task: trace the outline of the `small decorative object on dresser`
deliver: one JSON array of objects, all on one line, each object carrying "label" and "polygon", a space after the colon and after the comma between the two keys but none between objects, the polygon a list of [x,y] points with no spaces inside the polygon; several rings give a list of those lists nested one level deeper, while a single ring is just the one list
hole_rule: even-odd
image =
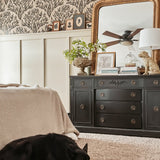
[{"label": "small decorative object on dresser", "polygon": [[144,51],[140,53],[139,56],[141,58],[143,58],[145,67],[145,72],[144,73],[145,75],[152,74],[160,74],[160,70],[158,64],[155,62],[154,61],[148,54],[146,51]]},{"label": "small decorative object on dresser", "polygon": [[85,14],[75,14],[73,17],[73,28],[76,29],[85,29]]},{"label": "small decorative object on dresser", "polygon": [[101,49],[103,51],[105,50],[106,46],[105,44],[100,43],[99,44],[97,40],[97,42],[93,44],[94,43],[88,43],[88,45],[85,41],[79,40],[74,40],[72,43],[72,49],[70,50],[66,50],[63,52],[65,56],[69,61],[71,64],[73,61],[73,65],[79,68],[80,68],[80,73],[79,71],[78,75],[86,75],[88,74],[84,71],[85,67],[91,66],[92,64],[92,60],[89,60],[88,57],[90,54],[91,53],[97,51]]},{"label": "small decorative object on dresser", "polygon": [[145,67],[145,74],[144,72],[145,76],[147,74],[160,74],[160,72],[158,64],[150,57],[152,54],[152,50],[156,50],[160,49],[160,28],[148,28],[141,30],[140,34],[139,45],[139,49],[143,50],[147,50],[149,51],[149,55],[146,51],[140,53],[139,56],[140,57],[144,59]]},{"label": "small decorative object on dresser", "polygon": [[69,19],[67,20],[66,21],[66,30],[73,30],[73,19]]},{"label": "small decorative object on dresser", "polygon": [[136,54],[132,51],[129,51],[129,54],[126,55],[124,61],[125,59],[125,67],[136,67],[137,64],[136,64],[138,61],[135,55],[133,54]]},{"label": "small decorative object on dresser", "polygon": [[101,71],[100,75],[118,75],[119,73],[119,67],[111,67],[109,68],[102,68]]},{"label": "small decorative object on dresser", "polygon": [[138,68],[136,67],[120,67],[120,75],[138,75]]},{"label": "small decorative object on dresser", "polygon": [[116,55],[115,57],[116,53],[114,52],[103,52],[101,53],[97,53],[96,60],[96,75],[104,74],[102,73],[102,69],[103,70],[107,68],[115,67],[115,63],[116,57],[115,59]]},{"label": "small decorative object on dresser", "polygon": [[92,60],[90,60],[86,57],[78,57],[74,59],[73,64],[75,66],[79,68],[80,68],[80,73],[79,71],[78,75],[86,75],[88,74],[84,71],[85,67],[91,66],[92,64]]},{"label": "small decorative object on dresser", "polygon": [[59,31],[60,29],[60,21],[55,21],[53,22],[52,31]]}]

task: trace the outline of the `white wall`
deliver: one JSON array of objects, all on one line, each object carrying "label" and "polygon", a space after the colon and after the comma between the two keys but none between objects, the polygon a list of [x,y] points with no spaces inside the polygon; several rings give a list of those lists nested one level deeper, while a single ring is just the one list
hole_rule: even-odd
[{"label": "white wall", "polygon": [[27,84],[31,85],[38,84],[43,87],[48,87],[53,89],[57,91],[61,98],[65,108],[68,113],[69,111],[69,103],[70,105],[69,98],[70,100],[69,93],[69,75],[76,75],[78,70],[78,69],[69,64],[62,53],[66,49],[70,49],[72,41],[76,39],[81,39],[89,43],[91,39],[91,30],[86,29],[84,30],[76,30],[68,31],[50,32],[44,33],[9,35],[1,36],[0,39],[0,83],[18,83]]},{"label": "white wall", "polygon": [[27,40],[22,40],[22,46],[21,44],[22,49],[21,62],[21,67],[22,71],[21,73],[22,79],[22,83],[27,84],[33,85],[36,83],[43,87],[44,83],[44,52],[43,47],[44,49],[43,40],[39,39],[29,39]]},{"label": "white wall", "polygon": [[5,41],[0,41],[0,83],[8,83],[12,81],[12,82],[17,83],[15,82],[20,82],[20,42],[17,40],[11,40],[7,41],[3,40]]}]

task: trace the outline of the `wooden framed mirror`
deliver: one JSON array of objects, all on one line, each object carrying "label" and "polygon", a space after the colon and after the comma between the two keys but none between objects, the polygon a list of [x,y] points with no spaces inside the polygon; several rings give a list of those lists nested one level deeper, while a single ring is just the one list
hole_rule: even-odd
[{"label": "wooden framed mirror", "polygon": [[[156,28],[160,28],[160,0],[99,0],[95,5],[93,9],[92,22],[92,42],[96,42],[99,39],[100,42],[104,43],[103,37],[101,40],[102,31],[100,31],[100,28],[108,27],[108,29],[106,29],[112,32],[116,31],[116,34],[121,34],[122,36],[122,30],[132,30],[132,31],[138,28],[148,28],[152,27]],[[160,65],[160,52],[159,50],[157,51],[153,51],[152,56],[155,61]],[[115,50],[113,46],[109,51],[115,51],[118,47],[118,51],[116,52],[117,57],[121,49],[122,50],[124,54],[126,48],[120,48],[120,44],[117,45],[119,45]],[[92,74],[94,74],[95,70],[95,65],[96,53],[92,53],[92,59],[94,63],[92,66]],[[104,23],[104,27],[101,27],[101,23]],[[119,57],[121,57],[121,59],[124,59],[124,55]],[[106,21],[106,20],[110,19],[109,20],[108,25]],[[116,65],[117,66],[121,65],[121,63]],[[108,47],[107,47],[106,51],[110,48]],[[136,48],[137,43],[134,47]],[[120,18],[123,17],[123,19]],[[118,59],[117,62],[119,62]],[[101,14],[104,13],[106,14]],[[140,37],[135,37],[138,38]]]}]

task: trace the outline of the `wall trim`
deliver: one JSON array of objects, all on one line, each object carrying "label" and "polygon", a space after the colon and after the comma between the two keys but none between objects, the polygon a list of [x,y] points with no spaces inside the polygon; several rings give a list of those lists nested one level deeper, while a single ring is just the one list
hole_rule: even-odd
[{"label": "wall trim", "polygon": [[72,37],[76,37],[80,35],[85,35],[87,37],[91,35],[91,29],[81,29],[83,30],[79,30],[63,31],[47,32],[37,33],[33,33],[19,34],[5,35],[1,35],[0,37],[0,41],[5,41],[20,40],[24,39],[22,40],[40,39],[44,39],[48,38],[46,39],[53,38],[51,39],[56,38],[54,39],[61,38]]}]

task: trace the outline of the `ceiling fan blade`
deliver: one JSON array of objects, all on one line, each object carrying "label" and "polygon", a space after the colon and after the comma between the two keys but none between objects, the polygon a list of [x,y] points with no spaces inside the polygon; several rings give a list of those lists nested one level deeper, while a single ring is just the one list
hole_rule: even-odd
[{"label": "ceiling fan blade", "polygon": [[105,43],[107,46],[107,47],[110,46],[120,43],[121,40],[115,40],[117,41],[113,41]]},{"label": "ceiling fan blade", "polygon": [[142,30],[144,28],[141,28],[137,29],[132,33],[128,36],[128,38],[132,38]]},{"label": "ceiling fan blade", "polygon": [[121,39],[123,37],[119,35],[108,31],[106,31],[102,34],[108,36],[115,38]]},{"label": "ceiling fan blade", "polygon": [[131,41],[138,41],[140,40],[134,39]]}]

